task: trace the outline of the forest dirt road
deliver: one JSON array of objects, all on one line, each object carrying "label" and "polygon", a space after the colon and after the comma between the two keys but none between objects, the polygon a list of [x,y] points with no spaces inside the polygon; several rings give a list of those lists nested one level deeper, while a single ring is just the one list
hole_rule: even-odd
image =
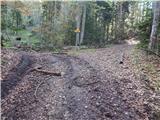
[{"label": "forest dirt road", "polygon": [[[47,75],[36,71],[31,71],[30,72],[28,68],[22,78],[9,91],[2,100],[2,118],[5,120],[151,120],[152,118],[151,111],[147,103],[148,98],[150,97],[150,93],[146,91],[145,85],[130,67],[130,56],[133,46],[125,45],[116,45],[106,48],[97,50],[93,52],[82,52],[77,55],[79,56],[63,55],[57,55],[50,53],[35,53],[19,52],[20,55],[27,56],[31,60],[31,65],[30,69],[36,66],[41,66],[41,70],[60,72],[62,73],[62,76]],[[124,64],[119,64],[120,57],[124,52]]]}]

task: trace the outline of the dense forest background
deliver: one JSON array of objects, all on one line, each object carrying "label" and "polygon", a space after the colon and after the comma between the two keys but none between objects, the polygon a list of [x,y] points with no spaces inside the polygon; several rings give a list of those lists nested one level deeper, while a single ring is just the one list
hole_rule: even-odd
[{"label": "dense forest background", "polygon": [[8,2],[2,1],[1,4],[1,45],[4,47],[15,47],[31,48],[35,50],[55,50],[63,48],[65,46],[77,46],[100,47],[104,47],[109,44],[114,43],[123,43],[125,39],[135,38],[140,41],[139,47],[149,50],[159,55],[160,49],[160,18],[159,20],[160,12],[160,2],[142,1],[144,2],[134,1],[96,1],[94,2],[90,1],[86,2],[82,1],[75,1],[70,2],[64,1],[38,1],[34,2],[22,1],[16,1]]}]

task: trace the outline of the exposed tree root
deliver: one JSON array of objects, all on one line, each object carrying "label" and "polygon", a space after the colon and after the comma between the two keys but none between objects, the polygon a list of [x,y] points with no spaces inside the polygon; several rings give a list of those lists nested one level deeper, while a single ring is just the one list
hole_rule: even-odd
[{"label": "exposed tree root", "polygon": [[37,91],[40,86],[40,85],[44,83],[44,81],[40,82],[36,88],[35,93],[34,91],[34,95],[37,99]]}]

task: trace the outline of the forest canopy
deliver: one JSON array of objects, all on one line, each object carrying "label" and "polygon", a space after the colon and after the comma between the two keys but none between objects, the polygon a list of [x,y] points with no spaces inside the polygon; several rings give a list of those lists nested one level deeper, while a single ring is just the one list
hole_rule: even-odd
[{"label": "forest canopy", "polygon": [[[156,1],[152,2],[153,1],[34,1],[30,2],[19,0],[21,1],[1,1],[1,41],[2,39],[1,45],[5,47],[11,47],[15,46],[22,47],[30,47],[35,50],[40,50],[44,49],[49,50],[53,50],[61,48],[65,46],[79,46],[84,45],[90,47],[104,47],[108,44],[115,43],[123,43],[125,39],[135,38],[140,41],[139,47],[147,49],[156,52],[158,55],[160,50],[160,45],[159,41],[160,37],[160,2]],[[20,38],[20,40],[17,39]]]}]

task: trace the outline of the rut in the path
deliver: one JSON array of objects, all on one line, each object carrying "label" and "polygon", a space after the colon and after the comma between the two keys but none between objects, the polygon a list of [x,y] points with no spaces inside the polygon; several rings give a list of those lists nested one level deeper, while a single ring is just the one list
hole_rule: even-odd
[{"label": "rut in the path", "polygon": [[98,82],[101,82],[97,80],[95,76],[97,76],[96,73],[95,69],[91,67],[88,63],[83,61],[79,61],[79,59],[74,57],[69,57],[67,56],[64,58],[69,68],[65,76],[65,85],[64,90],[65,88],[65,93],[67,104],[64,106],[68,109],[66,109],[69,114],[69,117],[64,119],[69,119],[76,120],[80,119],[85,120],[90,120],[92,116],[93,117],[95,118],[94,114],[89,110],[89,101],[88,97],[89,92],[87,89],[87,87],[94,84],[98,84]]},{"label": "rut in the path", "polygon": [[120,120],[132,120],[143,119],[143,114],[137,112],[139,111],[134,108],[131,108],[127,101],[123,98],[121,89],[117,78],[116,78],[110,73],[108,73],[108,77],[106,77],[107,75],[100,74],[96,69],[89,65],[89,63],[83,60],[78,58],[65,56],[63,59],[66,63],[67,64],[69,69],[67,71],[65,78],[66,83],[64,87],[65,92],[64,92],[66,99],[67,104],[65,106],[66,110],[64,114],[67,110],[68,115],[67,118],[62,118],[64,119],[81,120],[95,120],[99,119],[104,120],[108,119],[115,120],[119,119]]},{"label": "rut in the path", "polygon": [[9,93],[9,90],[13,89],[17,84],[17,83],[21,81],[23,76],[28,69],[29,69],[33,62],[29,56],[27,55],[22,55],[20,63],[15,67],[9,71],[8,75],[6,77],[1,83],[1,97],[2,99],[6,97]]}]

